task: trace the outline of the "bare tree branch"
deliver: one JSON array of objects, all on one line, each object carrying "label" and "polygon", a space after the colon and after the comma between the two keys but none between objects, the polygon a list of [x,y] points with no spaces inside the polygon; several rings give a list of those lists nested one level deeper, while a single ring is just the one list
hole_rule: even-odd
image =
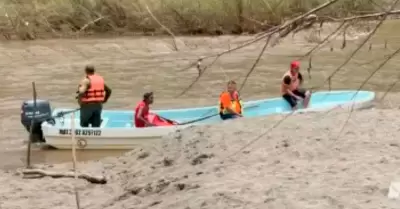
[{"label": "bare tree branch", "polygon": [[392,10],[388,12],[382,12],[370,14],[355,16],[340,19],[329,17],[322,17],[322,18],[332,22],[337,22],[348,21],[364,19],[375,19],[380,17],[384,17],[389,15],[393,15],[400,14],[400,10]]},{"label": "bare tree branch", "polygon": [[[392,4],[392,5],[388,11],[384,13],[383,17],[375,27],[373,30],[353,52],[334,72],[330,75],[328,77],[321,86],[321,87],[324,86],[326,82],[330,81],[346,64],[350,61],[361,48],[365,45],[376,32],[380,27],[386,19],[398,2],[400,0],[396,0],[394,4]],[[352,20],[356,19],[354,18],[350,19],[348,18],[343,19],[347,21]],[[315,90],[316,88],[311,88],[313,89],[311,90]],[[317,89],[321,88],[319,87],[317,88]]]},{"label": "bare tree branch", "polygon": [[267,48],[271,38],[271,36],[268,36],[266,41],[262,49],[253,65],[250,69],[246,75],[244,80],[239,89],[239,93],[242,90],[245,85],[246,82],[248,78],[255,69],[260,60],[266,49]]},{"label": "bare tree branch", "polygon": [[400,73],[399,73],[396,80],[389,85],[387,89],[379,100],[382,102],[390,91],[392,91],[392,90],[397,84],[400,80]]},{"label": "bare tree branch", "polygon": [[[338,139],[343,131],[349,120],[354,110],[355,101],[354,99],[358,93],[373,76],[389,61],[400,52],[400,48],[393,53],[384,61],[366,78],[368,79],[365,79],[358,89],[356,93],[354,93],[352,99],[350,100],[354,100],[352,104],[351,109],[345,122],[341,128],[336,139]],[[397,81],[392,85],[394,86]]]},{"label": "bare tree branch", "polygon": [[105,18],[106,17],[102,16],[98,18],[97,18],[94,20],[88,23],[81,27],[79,31],[76,32],[76,37],[79,38],[80,31],[81,32],[85,30],[85,29],[91,25],[96,23],[101,20]]},{"label": "bare tree branch", "polygon": [[177,48],[176,40],[175,36],[172,31],[161,23],[155,16],[151,11],[149,8],[147,4],[145,4],[146,8],[147,11],[150,15],[157,23],[158,24],[172,37],[173,45],[175,51],[178,51],[178,46]]},{"label": "bare tree branch", "polygon": [[[295,25],[299,24],[302,20],[308,16],[329,6],[338,1],[339,0],[330,0],[320,5],[301,15],[296,17],[281,25],[273,28],[260,35],[260,36],[253,39],[241,45],[231,49],[221,52],[217,54],[211,55],[204,57],[200,58],[195,62],[199,62],[200,60],[204,60],[208,58],[213,58],[213,57],[217,59],[222,56],[226,54],[246,47],[252,45],[250,44],[256,43],[274,34],[282,32],[283,30],[287,30],[292,31],[296,29]],[[185,92],[182,92],[178,95],[182,95],[186,92],[195,84],[192,84],[196,82],[200,79],[197,78],[189,87],[185,89]],[[210,66],[208,68],[212,66],[210,64]]]},{"label": "bare tree branch", "polygon": [[[348,63],[352,58],[359,50],[370,38],[382,24],[386,18],[389,13],[390,13],[400,0],[396,0],[391,6],[389,10],[383,16],[382,20],[379,22],[375,28],[363,42],[351,55],[334,73],[341,69],[344,65]],[[294,111],[293,111],[289,114],[288,114],[283,118],[266,131],[255,138],[237,151],[227,157],[228,158],[235,156],[248,147],[252,144],[259,140],[268,133],[269,133],[269,131],[278,126],[284,121],[292,115],[293,115]],[[398,53],[400,52],[400,48],[393,53],[383,62],[382,62],[380,66],[372,73],[370,75],[362,84],[357,91],[353,96],[353,99],[364,85],[383,67],[386,63]],[[353,112],[354,106],[354,102],[351,108],[351,111],[343,127],[338,136],[338,138],[341,132],[342,132],[345,125],[347,124],[352,112]],[[328,81],[330,81],[333,76],[332,75],[328,77]]]},{"label": "bare tree branch", "polygon": [[317,49],[321,47],[328,42],[329,39],[340,31],[340,30],[346,23],[346,21],[343,21],[337,28],[334,32],[330,33],[329,35],[325,37],[323,41],[315,46],[309,51],[305,54],[298,59],[302,59],[310,55],[311,54]]}]

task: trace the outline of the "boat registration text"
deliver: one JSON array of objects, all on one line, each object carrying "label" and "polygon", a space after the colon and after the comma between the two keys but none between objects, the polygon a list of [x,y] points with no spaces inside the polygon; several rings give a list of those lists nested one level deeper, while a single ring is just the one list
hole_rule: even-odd
[{"label": "boat registration text", "polygon": [[[76,129],[75,131],[75,135],[80,136],[101,136],[101,130],[84,130]],[[72,130],[70,129],[59,129],[59,134],[62,135],[71,135]]]}]

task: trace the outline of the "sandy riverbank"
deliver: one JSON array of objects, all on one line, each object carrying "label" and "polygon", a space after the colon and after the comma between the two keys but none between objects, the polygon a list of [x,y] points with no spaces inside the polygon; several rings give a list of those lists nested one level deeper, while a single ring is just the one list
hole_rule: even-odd
[{"label": "sandy riverbank", "polygon": [[[87,209],[112,208],[169,208],[173,209],[204,208],[217,209],[232,208],[321,208],[360,208],[364,209],[393,208],[399,204],[386,198],[388,187],[391,181],[400,178],[399,134],[400,112],[396,109],[371,109],[354,112],[342,135],[337,139],[337,135],[349,113],[338,110],[328,113],[316,113],[291,116],[275,129],[244,150],[238,151],[244,146],[283,118],[278,116],[253,120],[244,119],[211,126],[193,127],[165,138],[153,147],[138,149],[118,158],[110,157],[97,162],[79,163],[79,169],[96,174],[104,173],[110,179],[107,185],[95,185],[79,180],[82,207]],[[48,178],[37,180],[23,180],[12,172],[0,174],[0,208],[12,209],[71,208],[75,207],[72,184],[73,180]],[[64,164],[47,169],[68,169],[72,166]],[[233,128],[233,132],[226,129]]]}]

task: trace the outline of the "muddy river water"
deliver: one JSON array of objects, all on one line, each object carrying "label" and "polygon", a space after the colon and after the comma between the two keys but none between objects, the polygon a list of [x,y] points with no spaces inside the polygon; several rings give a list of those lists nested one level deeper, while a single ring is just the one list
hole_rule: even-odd
[{"label": "muddy river water", "polygon": [[[219,94],[228,79],[233,79],[241,84],[247,72],[253,64],[262,47],[262,43],[252,45],[246,48],[222,56],[187,93],[180,97],[176,97],[199,75],[196,68],[181,70],[198,58],[226,50],[250,38],[243,36],[226,36],[217,38],[203,37],[185,37],[177,39],[178,51],[173,51],[170,38],[137,37],[67,40],[41,40],[29,42],[0,42],[0,69],[1,73],[0,104],[0,168],[9,168],[23,166],[25,159],[25,142],[28,136],[20,122],[20,107],[22,102],[31,98],[31,82],[35,80],[39,98],[50,100],[53,107],[77,107],[74,99],[77,83],[82,78],[84,65],[91,63],[95,65],[99,73],[105,77],[107,83],[113,90],[113,95],[104,108],[111,109],[132,109],[145,91],[151,90],[155,92],[155,108],[188,107],[215,104]],[[293,38],[289,37],[273,48],[267,49],[255,71],[251,75],[241,93],[244,100],[278,96],[279,84],[282,75],[288,68],[288,63],[306,52],[316,44],[306,41],[309,33],[303,33]],[[357,89],[365,79],[383,60],[389,54],[400,47],[400,37],[394,28],[399,28],[400,22],[393,21],[387,23],[374,37],[333,79],[331,84],[333,89]],[[315,54],[312,61],[311,78],[307,77],[306,86],[322,86],[325,80],[348,56],[364,38],[360,36],[348,42],[346,48],[342,49],[340,39],[328,44]],[[386,91],[389,85],[397,79],[400,59],[395,57],[362,88],[379,92]],[[70,151],[33,151],[33,163],[56,163],[71,160]],[[108,155],[118,155],[122,151],[79,151],[77,157],[81,160],[97,159]],[[307,58],[302,64],[304,72],[308,65]],[[213,60],[203,61],[203,66]],[[392,91],[399,91],[396,87]]]}]

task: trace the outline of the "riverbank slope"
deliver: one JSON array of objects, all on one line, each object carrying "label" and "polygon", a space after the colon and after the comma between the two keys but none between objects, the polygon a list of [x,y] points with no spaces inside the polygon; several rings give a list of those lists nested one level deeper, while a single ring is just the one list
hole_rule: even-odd
[{"label": "riverbank slope", "polygon": [[[96,186],[79,179],[79,188],[82,207],[87,209],[96,208],[169,208],[177,209],[200,208],[220,209],[229,208],[319,208],[361,208],[365,209],[394,208],[399,204],[386,198],[390,182],[400,178],[400,165],[398,137],[400,133],[397,126],[400,122],[400,112],[396,109],[369,109],[354,112],[339,138],[338,133],[348,117],[348,112],[337,110],[326,113],[301,114],[290,117],[279,126],[263,136],[258,137],[282,119],[282,116],[254,119],[242,119],[211,126],[194,127],[172,134],[153,146],[134,150],[120,157],[111,157],[95,162],[80,163],[77,169],[95,174],[105,174],[109,179],[109,184]],[[75,205],[72,185],[74,181],[70,179],[54,179],[48,178],[37,180],[22,179],[11,172],[1,174],[0,207],[10,209],[25,208],[71,208]],[[47,169],[64,170],[71,168],[69,164],[53,166],[41,166]],[[255,142],[246,148],[250,142]]]}]

